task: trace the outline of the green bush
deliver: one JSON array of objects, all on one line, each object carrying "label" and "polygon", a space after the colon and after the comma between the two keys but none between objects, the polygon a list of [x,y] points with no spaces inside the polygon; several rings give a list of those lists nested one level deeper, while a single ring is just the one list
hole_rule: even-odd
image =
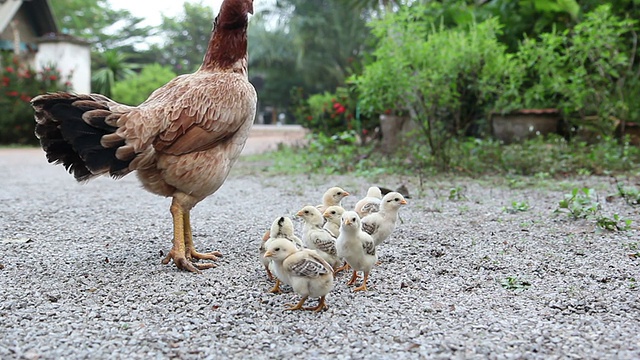
[{"label": "green bush", "polygon": [[33,97],[43,93],[68,90],[71,84],[60,76],[60,72],[53,66],[46,67],[42,71],[37,71],[13,57],[5,56],[0,63],[5,65],[0,68],[1,89],[0,94],[0,144],[37,144],[37,139],[34,134],[35,127],[34,114],[30,102]]},{"label": "green bush", "polygon": [[448,168],[450,160],[448,143],[451,138],[465,134],[474,123],[482,129],[485,125],[486,88],[500,84],[503,76],[502,69],[508,61],[506,46],[498,42],[498,36],[501,32],[501,26],[495,18],[481,23],[448,28],[437,24],[435,19],[431,18],[427,6],[416,6],[391,13],[373,24],[373,32],[379,39],[378,45],[374,53],[375,61],[365,67],[363,74],[354,79],[360,98],[363,112],[374,115],[384,112],[408,112],[418,125],[422,139],[414,154],[414,158],[428,161],[428,165],[435,165],[444,169]]},{"label": "green bush", "polygon": [[113,87],[112,92],[114,100],[129,105],[138,105],[146,100],[151,93],[177,76],[169,67],[158,64],[145,65],[139,74],[132,75],[123,80],[116,82]]}]

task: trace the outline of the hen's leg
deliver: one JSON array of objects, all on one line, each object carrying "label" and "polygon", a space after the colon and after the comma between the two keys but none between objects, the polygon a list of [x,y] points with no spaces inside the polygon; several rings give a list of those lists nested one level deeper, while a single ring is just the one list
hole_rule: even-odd
[{"label": "hen's leg", "polygon": [[197,264],[194,264],[186,258],[185,236],[184,223],[184,215],[185,213],[182,206],[174,198],[170,208],[173,220],[173,227],[174,231],[173,246],[171,250],[163,260],[162,263],[167,265],[172,259],[179,269],[190,271],[195,273],[199,272]]},{"label": "hen's leg", "polygon": [[[209,253],[200,253],[196,251],[193,241],[190,220],[190,212],[186,211],[183,216],[184,222],[184,230],[185,254],[188,260],[192,261],[194,259],[213,260],[217,260],[219,256],[223,255],[220,252],[216,251]],[[217,265],[210,263],[205,264],[199,264],[200,266],[196,265],[201,269],[214,267]]]},{"label": "hen's leg", "polygon": [[285,304],[286,306],[290,306],[284,310],[298,310],[303,308],[303,305],[307,299],[307,296],[305,296],[294,306],[291,304]]},{"label": "hen's leg", "polygon": [[304,310],[309,310],[317,312],[324,310],[326,307],[325,300],[325,296],[321,296],[318,304],[316,307],[312,307],[304,308]]},{"label": "hen's leg", "polygon": [[354,291],[368,291],[368,290],[367,286],[366,286],[369,274],[368,272],[364,272],[364,278],[361,286],[354,288]]}]

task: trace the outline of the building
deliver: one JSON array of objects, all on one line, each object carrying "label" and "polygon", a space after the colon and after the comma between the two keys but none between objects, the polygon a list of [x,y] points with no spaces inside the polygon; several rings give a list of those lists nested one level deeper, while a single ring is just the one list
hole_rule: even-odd
[{"label": "building", "polygon": [[72,89],[79,93],[90,93],[91,68],[90,45],[84,41],[64,34],[60,34],[48,0],[0,0],[0,52],[11,52],[17,55],[36,69],[41,69],[45,67],[57,67],[60,71],[63,78],[69,77]]}]

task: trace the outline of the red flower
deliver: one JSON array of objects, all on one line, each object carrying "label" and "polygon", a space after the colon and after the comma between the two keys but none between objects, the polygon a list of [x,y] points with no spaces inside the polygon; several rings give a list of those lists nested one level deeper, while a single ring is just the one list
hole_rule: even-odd
[{"label": "red flower", "polygon": [[51,81],[56,81],[58,79],[56,75],[50,75],[49,78]]},{"label": "red flower", "polygon": [[9,73],[13,73],[14,71],[13,67],[8,66],[7,68],[6,66],[6,71]]},{"label": "red flower", "polygon": [[309,121],[310,121],[314,118],[310,115],[305,118]]},{"label": "red flower", "polygon": [[337,109],[342,106],[340,103],[334,101],[334,103],[333,108],[336,109]]},{"label": "red flower", "polygon": [[8,86],[10,83],[10,78],[9,78],[5,76],[2,78],[2,82],[3,86]]},{"label": "red flower", "polygon": [[21,94],[20,97],[21,100],[25,102],[30,102],[32,98],[29,95],[25,94]]},{"label": "red flower", "polygon": [[7,96],[16,97],[18,96],[18,92],[16,91],[10,91],[6,93]]},{"label": "red flower", "polygon": [[391,109],[386,109],[384,112],[384,114],[388,115],[391,114],[392,110],[391,112]]},{"label": "red flower", "polygon": [[340,105],[336,110],[337,115],[338,114],[341,114],[345,112],[346,110],[344,106]]},{"label": "red flower", "polygon": [[366,136],[368,134],[368,130],[366,129],[362,129],[362,134]]}]

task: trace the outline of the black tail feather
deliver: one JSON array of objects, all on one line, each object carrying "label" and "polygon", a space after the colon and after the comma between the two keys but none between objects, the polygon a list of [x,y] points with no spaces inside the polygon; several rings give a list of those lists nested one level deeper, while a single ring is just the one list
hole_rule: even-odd
[{"label": "black tail feather", "polygon": [[122,161],[116,157],[117,147],[106,148],[101,145],[101,140],[104,135],[113,133],[118,129],[106,123],[105,119],[113,114],[103,105],[91,100],[88,96],[79,100],[67,95],[52,94],[35,98],[33,104],[36,111],[36,135],[39,139],[50,163],[61,163],[79,181],[84,181],[100,175],[108,173],[113,177],[119,178],[131,171],[127,168],[132,160]]}]

